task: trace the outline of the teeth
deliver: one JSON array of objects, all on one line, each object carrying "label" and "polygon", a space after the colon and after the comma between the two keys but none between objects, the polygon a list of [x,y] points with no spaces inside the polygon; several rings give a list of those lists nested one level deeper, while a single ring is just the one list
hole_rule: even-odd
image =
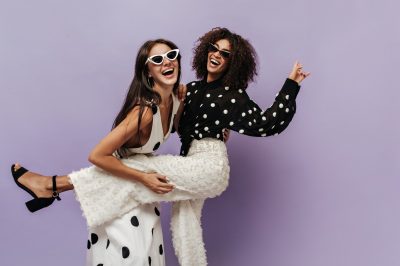
[{"label": "teeth", "polygon": [[170,68],[172,69],[168,69],[162,72],[163,76],[164,75],[172,74],[174,70],[175,69]]},{"label": "teeth", "polygon": [[213,59],[209,60],[214,64],[216,65],[220,65],[220,62],[216,61],[218,60]]}]

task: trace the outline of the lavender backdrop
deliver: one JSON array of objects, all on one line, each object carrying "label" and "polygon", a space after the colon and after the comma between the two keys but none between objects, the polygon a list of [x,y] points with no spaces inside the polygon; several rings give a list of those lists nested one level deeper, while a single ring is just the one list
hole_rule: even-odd
[{"label": "lavender backdrop", "polygon": [[[35,265],[84,265],[86,246],[86,226],[72,192],[64,194],[61,202],[36,214],[29,214],[22,203],[30,197],[14,185],[9,170],[10,165],[17,160],[34,171],[47,174],[64,173],[89,165],[86,159],[90,150],[109,130],[131,80],[134,60],[138,47],[149,38],[165,37],[177,42],[183,53],[183,80],[189,82],[195,77],[189,68],[194,40],[214,26],[226,26],[249,39],[258,51],[260,62],[259,78],[248,92],[261,106],[268,106],[288,73],[294,60],[299,59],[313,74],[304,84],[298,99],[298,112],[288,130],[281,136],[263,139],[246,137],[233,133],[228,145],[232,168],[230,188],[221,197],[208,201],[204,211],[204,233],[210,265],[339,266],[400,266],[400,209],[399,205],[400,169],[400,128],[398,116],[400,112],[398,82],[400,56],[399,3],[393,0],[373,1],[348,0],[328,1],[306,0],[248,1],[118,1],[0,0],[0,119],[1,125],[0,196],[0,264],[8,266]],[[168,206],[164,207],[163,214],[168,265],[177,265],[169,241]],[[162,153],[177,153],[179,144],[174,136],[162,149]]]}]

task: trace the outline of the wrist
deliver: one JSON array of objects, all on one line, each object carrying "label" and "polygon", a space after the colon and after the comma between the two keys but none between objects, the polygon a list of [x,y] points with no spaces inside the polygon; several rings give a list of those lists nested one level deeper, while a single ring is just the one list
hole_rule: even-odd
[{"label": "wrist", "polygon": [[142,173],[139,173],[137,177],[137,181],[142,182],[140,183],[144,183],[148,174],[144,172],[140,172]]}]

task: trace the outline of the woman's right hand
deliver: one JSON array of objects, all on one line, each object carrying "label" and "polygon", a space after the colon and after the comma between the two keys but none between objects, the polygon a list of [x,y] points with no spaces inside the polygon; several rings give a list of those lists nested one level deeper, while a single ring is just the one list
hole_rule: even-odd
[{"label": "woman's right hand", "polygon": [[304,72],[303,69],[303,65],[297,61],[294,64],[293,68],[288,78],[295,81],[299,84],[306,78],[310,75],[310,72]]},{"label": "woman's right hand", "polygon": [[142,182],[144,185],[154,192],[160,194],[164,194],[169,192],[173,190],[174,186],[168,183],[167,177],[154,172],[152,173],[146,173],[143,175]]}]

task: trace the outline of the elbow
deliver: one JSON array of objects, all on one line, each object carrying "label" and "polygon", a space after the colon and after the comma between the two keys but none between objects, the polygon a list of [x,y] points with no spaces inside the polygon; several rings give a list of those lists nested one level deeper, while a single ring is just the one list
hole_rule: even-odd
[{"label": "elbow", "polygon": [[89,155],[88,157],[88,161],[94,165],[98,165],[99,163],[99,157],[96,153],[92,151]]}]

